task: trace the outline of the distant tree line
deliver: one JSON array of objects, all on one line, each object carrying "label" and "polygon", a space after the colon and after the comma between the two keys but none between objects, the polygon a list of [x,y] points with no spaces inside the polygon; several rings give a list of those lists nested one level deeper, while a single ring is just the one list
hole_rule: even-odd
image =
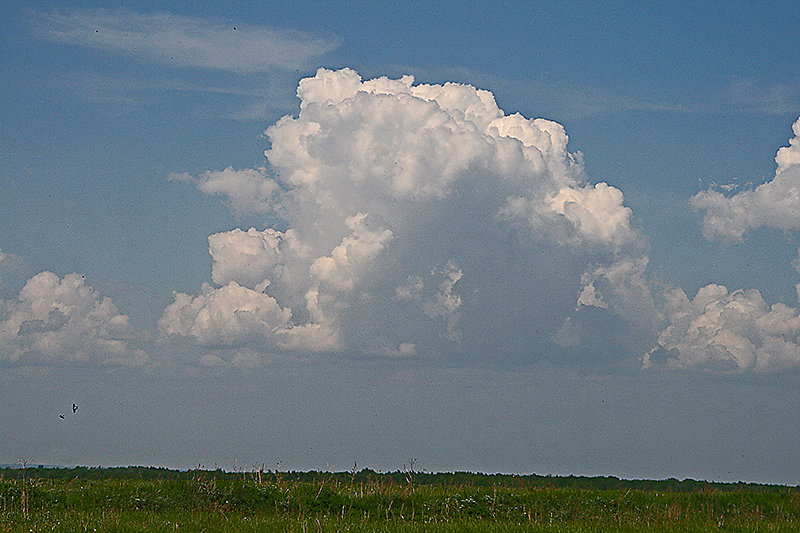
[{"label": "distant tree line", "polygon": [[673,478],[661,480],[630,480],[609,476],[544,476],[533,474],[522,475],[463,472],[443,472],[435,473],[406,470],[389,472],[377,472],[368,468],[345,472],[256,470],[233,472],[218,468],[214,470],[202,469],[181,470],[158,467],[131,466],[121,467],[88,467],[80,466],[68,468],[39,466],[23,468],[15,465],[0,468],[0,479],[36,478],[40,479],[129,480],[194,480],[206,478],[223,480],[252,479],[262,482],[287,482],[368,484],[372,483],[393,484],[440,485],[486,487],[492,486],[515,488],[567,488],[593,490],[630,490],[676,492],[728,491],[743,490],[761,492],[778,492],[798,488],[789,486],[739,482],[731,483],[700,481],[690,479],[680,480]]}]

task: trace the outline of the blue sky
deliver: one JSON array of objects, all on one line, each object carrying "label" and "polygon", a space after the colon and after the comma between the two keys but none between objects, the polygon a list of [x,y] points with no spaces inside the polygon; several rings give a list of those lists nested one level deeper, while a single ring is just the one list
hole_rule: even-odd
[{"label": "blue sky", "polygon": [[[251,465],[280,462],[285,468],[398,468],[414,456],[422,468],[798,482],[797,456],[782,443],[796,440],[800,335],[798,312],[800,195],[800,72],[791,47],[798,37],[800,10],[791,3],[688,3],[669,9],[657,3],[438,3],[434,6],[369,3],[233,3],[211,8],[186,2],[158,10],[145,3],[11,3],[3,7],[0,193],[0,415],[0,461],[57,464]],[[75,401],[84,407],[60,427],[58,415]]]}]

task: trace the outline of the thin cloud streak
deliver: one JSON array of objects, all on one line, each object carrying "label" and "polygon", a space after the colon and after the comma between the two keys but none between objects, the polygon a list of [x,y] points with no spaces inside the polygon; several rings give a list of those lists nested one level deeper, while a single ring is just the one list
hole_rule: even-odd
[{"label": "thin cloud streak", "polygon": [[68,13],[34,13],[34,30],[40,37],[56,42],[108,51],[122,52],[154,62],[179,67],[195,67],[221,70],[242,74],[249,74],[279,69],[292,69],[304,67],[338,45],[334,39],[317,37],[301,32],[251,25],[206,20],[163,13],[142,14],[127,10],[87,10]]},{"label": "thin cloud streak", "polygon": [[732,110],[743,113],[764,114],[793,114],[800,104],[800,91],[795,80],[776,79],[736,78],[709,87],[701,93],[667,89],[653,86],[619,86],[601,85],[553,78],[544,73],[533,81],[524,81],[511,77],[468,68],[451,68],[432,71],[411,65],[394,65],[388,70],[393,73],[411,73],[420,78],[435,80],[442,77],[449,79],[469,79],[473,83],[491,90],[497,95],[513,96],[515,100],[527,101],[541,112],[548,109],[547,115],[561,121],[566,121],[615,114],[622,112],[657,112],[687,114],[730,114]]},{"label": "thin cloud streak", "polygon": [[165,92],[184,98],[208,97],[217,106],[203,111],[218,116],[240,120],[263,120],[272,113],[283,112],[295,105],[294,97],[284,96],[297,82],[295,75],[288,73],[276,73],[267,75],[268,79],[255,81],[250,79],[243,83],[232,83],[206,84],[175,77],[159,77],[147,78],[127,76],[111,76],[88,72],[81,72],[68,75],[55,82],[72,88],[76,94],[90,102],[120,106],[129,111],[138,106],[155,104]]}]

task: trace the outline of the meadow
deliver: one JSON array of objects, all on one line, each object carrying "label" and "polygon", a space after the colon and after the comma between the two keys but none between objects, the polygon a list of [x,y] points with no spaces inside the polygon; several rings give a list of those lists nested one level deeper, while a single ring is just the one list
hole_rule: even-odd
[{"label": "meadow", "polygon": [[126,468],[54,468],[0,469],[0,531],[101,531],[122,532],[145,531],[245,531],[460,532],[561,531],[580,532],[621,531],[800,531],[800,488],[746,484],[719,484],[691,481],[628,481],[611,478],[521,476],[456,473],[429,474],[407,470],[382,474],[367,470],[334,473],[316,472],[232,472],[200,470],[185,471],[134,467]]}]

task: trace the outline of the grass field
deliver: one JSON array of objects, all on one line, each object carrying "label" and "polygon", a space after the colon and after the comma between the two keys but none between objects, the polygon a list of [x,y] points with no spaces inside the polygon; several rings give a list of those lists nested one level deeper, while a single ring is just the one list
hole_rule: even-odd
[{"label": "grass field", "polygon": [[0,531],[290,531],[301,532],[334,531],[372,532],[545,531],[800,531],[800,489],[783,487],[661,483],[672,490],[645,489],[633,482],[617,481],[618,489],[583,488],[591,478],[559,478],[407,473],[378,474],[368,471],[345,473],[235,473],[200,471],[183,472],[135,468],[131,469],[56,469],[0,470]]}]

